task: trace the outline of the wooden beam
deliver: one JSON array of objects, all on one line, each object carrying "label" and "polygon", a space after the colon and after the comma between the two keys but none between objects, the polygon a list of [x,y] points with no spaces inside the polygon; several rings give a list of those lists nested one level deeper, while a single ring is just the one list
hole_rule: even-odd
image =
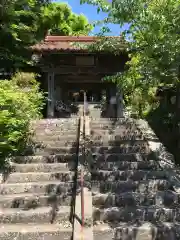
[{"label": "wooden beam", "polygon": [[121,70],[113,70],[102,67],[92,66],[94,67],[88,67],[82,66],[84,67],[80,67],[74,66],[76,67],[71,66],[73,67],[55,67],[51,68],[47,67],[43,67],[41,68],[43,72],[54,72],[55,74],[72,75],[97,75],[102,74],[106,75],[110,74],[114,74],[120,71]]},{"label": "wooden beam", "polygon": [[65,82],[70,83],[76,83],[74,82],[81,83],[99,83],[100,81],[99,80],[95,80],[91,81],[87,79],[86,81],[86,79],[82,80],[80,80],[74,81],[73,79],[69,79]]},{"label": "wooden beam", "polygon": [[48,76],[48,102],[47,113],[48,117],[54,117],[54,74],[53,72],[49,72],[47,78]]}]

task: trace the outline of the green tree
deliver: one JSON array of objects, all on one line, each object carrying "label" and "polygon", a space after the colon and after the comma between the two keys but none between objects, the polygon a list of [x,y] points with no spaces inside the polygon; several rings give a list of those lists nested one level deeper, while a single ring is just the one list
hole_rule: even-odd
[{"label": "green tree", "polygon": [[87,18],[82,15],[77,15],[73,13],[68,5],[63,3],[49,3],[50,0],[1,0],[0,5],[0,68],[6,68],[8,71],[12,68],[16,69],[21,68],[25,64],[29,64],[31,59],[31,55],[29,51],[28,52],[28,47],[34,44],[38,41],[43,40],[49,29],[52,34],[68,35],[81,34],[88,34],[92,27],[88,22]]},{"label": "green tree", "polygon": [[6,80],[0,81],[0,157],[0,168],[4,162],[5,158],[10,156],[18,152],[23,151],[29,139],[29,127],[31,120],[41,117],[41,111],[43,107],[44,95],[39,89],[39,83],[35,79],[35,75],[31,73],[16,73],[10,81]]},{"label": "green tree", "polygon": [[[137,105],[148,105],[151,101],[156,88],[160,85],[177,85],[179,81],[180,39],[180,21],[179,12],[180,0],[113,0],[113,3],[111,4],[104,0],[87,0],[89,1],[83,0],[81,1],[96,5],[99,10],[106,11],[108,15],[104,22],[107,23],[118,23],[120,27],[127,23],[129,24],[129,29],[123,32],[124,36],[129,39],[128,48],[130,55],[130,60],[127,64],[128,70],[121,75],[114,76],[113,81],[117,81],[123,88],[125,93],[131,92],[135,93],[128,97],[131,104],[136,94],[141,96],[136,102]],[[114,48],[114,53],[118,52],[118,48]]]},{"label": "green tree", "polygon": [[38,30],[38,21],[42,16],[42,7],[49,3],[47,0],[2,0],[0,7],[0,20],[1,18],[0,27],[0,64],[1,68],[6,67],[7,69],[12,67],[16,68],[20,67],[25,60],[28,56],[28,52],[26,51],[26,47],[32,45],[38,38],[37,34]]},{"label": "green tree", "polygon": [[47,6],[42,8],[43,13],[43,17],[40,20],[40,26],[41,32],[43,28],[45,33],[48,29],[50,33],[50,34],[55,35],[80,35],[78,34],[88,35],[89,33],[92,29],[92,25],[90,24],[85,16],[81,14],[80,15],[74,14],[69,6],[65,3],[52,3]]}]

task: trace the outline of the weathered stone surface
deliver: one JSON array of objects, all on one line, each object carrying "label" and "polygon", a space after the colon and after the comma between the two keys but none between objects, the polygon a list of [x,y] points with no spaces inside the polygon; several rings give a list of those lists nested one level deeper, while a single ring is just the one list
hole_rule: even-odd
[{"label": "weathered stone surface", "polygon": [[[144,194],[140,193],[128,192],[124,192],[126,193],[116,194],[113,193],[109,194],[98,194],[98,193],[93,196],[93,205],[96,207],[101,208],[116,207],[114,206],[121,207],[130,206],[130,207],[134,206],[147,205],[154,205],[156,201],[156,194],[154,193]],[[165,199],[163,198],[162,198],[163,200]]]},{"label": "weathered stone surface", "polygon": [[145,147],[146,145],[147,149],[149,147],[146,142],[147,141],[141,140],[137,140],[131,139],[127,140],[121,139],[123,140],[111,140],[107,139],[101,140],[103,139],[97,140],[93,140],[92,138],[93,144],[94,146],[101,147],[105,146],[106,148],[106,146],[113,147],[113,146],[122,148],[122,147],[126,148],[128,147],[135,148],[137,146],[141,147],[139,146]]},{"label": "weathered stone surface", "polygon": [[73,147],[71,146],[75,147],[77,145],[77,141],[76,139],[56,140],[51,140],[53,141],[48,140],[48,142],[46,139],[42,141],[37,141],[35,142],[36,146],[43,147],[41,148],[50,147]]},{"label": "weathered stone surface", "polygon": [[[11,166],[11,170],[7,176],[4,183],[0,185],[0,216],[2,229],[0,226],[0,239],[5,240],[15,239],[18,240],[44,240],[71,239],[72,233],[72,226],[69,221],[70,217],[72,201],[76,194],[73,189],[74,185],[75,166],[77,161],[76,151],[76,147],[78,123],[78,119],[71,120],[67,119],[61,120],[51,119],[50,121],[44,120],[33,123],[33,133],[32,145],[24,152],[29,156],[21,156],[10,159],[15,162]],[[78,193],[80,186],[80,181],[78,177],[76,190]],[[51,224],[56,222],[56,226]],[[90,182],[86,176],[87,182]]]},{"label": "weathered stone surface", "polygon": [[95,192],[107,193],[108,192],[120,193],[129,191],[138,192],[145,193],[143,192],[158,191],[163,191],[167,190],[171,187],[171,183],[170,183],[166,180],[145,180],[143,181],[114,181],[116,182],[108,181],[92,181],[92,190]]},{"label": "weathered stone surface", "polygon": [[93,153],[106,154],[113,154],[111,153],[121,154],[138,153],[146,154],[150,152],[149,149],[149,147],[145,144],[137,144],[131,145],[125,144],[127,145],[117,146],[93,146],[92,145],[91,150]]},{"label": "weathered stone surface", "polygon": [[66,135],[68,134],[64,135],[66,134],[62,135],[63,134],[59,135],[38,135],[34,136],[33,141],[41,142],[41,141],[45,142],[52,141],[65,141],[76,140],[77,136],[77,135],[76,131],[75,133],[70,135],[71,134]]},{"label": "weathered stone surface", "polygon": [[119,227],[115,228],[114,234],[114,238],[112,239],[119,240],[175,240],[179,239],[179,226],[173,223],[172,224],[168,223],[159,223],[153,224],[149,222],[144,222],[146,223],[137,224],[135,225],[125,224]]},{"label": "weathered stone surface", "polygon": [[49,181],[47,182],[39,182],[19,183],[15,183],[7,184],[5,183],[0,185],[0,194],[4,195],[7,194],[11,195],[9,194],[27,193],[31,193],[48,194],[55,193],[60,194],[70,192],[72,191],[73,183],[65,183],[57,181],[53,181],[49,182]]},{"label": "weathered stone surface", "polygon": [[[132,162],[125,161],[105,161],[107,159],[102,155],[103,156],[99,157],[96,158],[100,160],[95,160],[95,165],[92,166],[92,170],[97,169],[113,171],[122,170],[130,170],[128,169],[135,170],[154,170],[158,168],[157,166],[157,162],[153,160],[138,162],[133,161],[133,159],[132,158]],[[116,160],[116,158],[112,156],[112,157],[110,156],[107,160],[111,159],[115,159]],[[103,161],[101,160],[105,160]]]},{"label": "weathered stone surface", "polygon": [[74,170],[74,163],[72,162],[68,162],[70,163],[34,163],[28,164],[30,163],[22,164],[13,164],[12,167],[14,172],[22,173],[35,172],[43,172],[45,173],[63,171],[68,171],[70,169]]},{"label": "weathered stone surface", "polygon": [[109,193],[105,194],[95,193],[93,197],[93,205],[98,208],[105,208],[117,206],[117,207],[121,207],[130,206],[130,207],[135,206],[154,206],[161,207],[174,208],[179,206],[180,202],[180,195],[174,192],[169,190],[170,191],[161,191],[145,193],[126,192],[119,194]]},{"label": "weathered stone surface", "polygon": [[160,165],[165,168],[173,168],[175,167],[175,163],[173,155],[169,153],[157,137],[147,122],[141,119],[135,122],[138,128],[140,129],[144,136],[147,140],[150,148],[155,154],[158,160]]},{"label": "weathered stone surface", "polygon": [[68,171],[54,172],[50,171],[49,173],[47,172],[34,172],[18,173],[18,172],[10,174],[10,175],[6,181],[6,183],[24,183],[35,182],[39,182],[55,181],[66,182],[73,181],[74,177],[74,172]]},{"label": "weathered stone surface", "polygon": [[60,195],[54,194],[44,195],[36,194],[26,193],[22,193],[24,194],[5,195],[0,197],[0,208],[12,208],[33,209],[38,207],[49,206],[53,206],[54,204],[58,204],[58,206],[66,206],[71,205],[72,198],[70,194],[64,194]]},{"label": "weathered stone surface", "polygon": [[139,226],[124,226],[115,229],[114,238],[116,240],[156,240],[157,234],[157,228],[151,224],[149,223],[145,223]]},{"label": "weathered stone surface", "polygon": [[[151,154],[155,146],[156,137],[151,133],[147,132],[145,137],[139,128],[137,122],[131,119],[121,119],[114,121],[107,119],[91,119],[90,125],[92,132],[92,139],[88,134],[88,157],[84,163],[82,147],[80,150],[80,163],[87,166],[84,176],[84,185],[93,191],[92,199],[94,208],[93,215],[94,225],[94,240],[179,240],[179,225],[174,223],[180,222],[180,200],[178,192],[180,188],[180,178],[177,182],[177,176],[171,175],[166,171],[162,170],[162,163],[164,155],[161,153],[161,159],[157,161],[155,155]],[[73,122],[66,119],[59,121],[53,119],[47,122],[43,120],[40,124],[35,123],[35,127],[37,135],[36,141],[44,142],[44,149],[40,146],[35,152],[36,156],[22,157],[16,157],[17,164],[13,165],[15,173],[11,173],[6,183],[0,185],[0,204],[5,210],[1,213],[4,223],[19,223],[37,224],[55,222],[63,228],[71,229],[69,222],[69,215],[71,211],[72,199],[72,189],[74,185],[74,173],[69,171],[77,160],[75,144],[72,142],[76,140],[77,121]],[[43,229],[36,235],[33,230],[27,227],[27,234],[16,236],[17,229],[0,231],[0,239],[7,240],[15,236],[19,240],[29,240],[29,236],[39,240],[57,240],[56,234],[50,233],[54,230]],[[69,239],[69,231],[60,232],[61,239]],[[79,193],[80,187],[80,181],[78,178],[77,183],[77,190]],[[68,141],[74,147],[64,147]],[[149,138],[147,134],[152,134],[150,144]],[[66,134],[73,137],[68,137],[66,142]],[[85,173],[90,170],[91,174]],[[87,235],[85,239],[90,240]],[[168,224],[163,224],[163,222],[168,222]],[[58,228],[55,232],[59,233]],[[104,226],[107,221],[107,227]],[[92,218],[89,216],[88,221]],[[75,194],[73,191],[73,198]]]},{"label": "weathered stone surface", "polygon": [[139,181],[151,179],[163,179],[168,180],[166,171],[158,170],[160,171],[151,171],[135,170],[117,171],[111,171],[99,170],[97,171],[92,171],[92,180],[95,181],[124,181],[128,180]]},{"label": "weathered stone surface", "polygon": [[[64,137],[68,134],[69,135],[73,135],[73,136],[77,134],[78,133],[74,130],[69,130],[71,129],[67,130],[69,129],[66,129],[57,131],[53,130],[55,131],[47,130],[46,131],[38,130],[40,131],[35,133],[39,136],[38,137],[42,138],[45,137],[45,138],[48,137],[53,137],[51,136],[58,137],[62,137],[60,136]],[[36,135],[32,138],[34,139]]]},{"label": "weathered stone surface", "polygon": [[60,154],[74,154],[76,151],[76,147],[71,146],[69,147],[63,147],[55,146],[53,147],[35,148],[33,152],[34,152],[34,155],[43,156],[51,155]]},{"label": "weathered stone surface", "polygon": [[65,226],[58,224],[40,224],[36,225],[24,224],[17,224],[11,225],[13,224],[10,224],[6,225],[2,225],[0,228],[0,240],[33,240],[60,240],[58,239],[70,240],[72,235],[72,227],[66,227],[67,223]]},{"label": "weathered stone surface", "polygon": [[77,157],[75,154],[67,153],[68,154],[63,154],[49,155],[41,156],[43,155],[31,156],[18,156],[13,159],[15,163],[20,163],[24,164],[29,163],[63,163],[76,162],[74,161],[78,158]]},{"label": "weathered stone surface", "polygon": [[[104,154],[104,152],[102,153],[94,153],[93,151],[92,156],[93,158],[96,163],[97,164],[105,162],[113,162],[115,163],[119,161],[121,162],[122,161],[130,161],[134,162],[136,161],[136,157],[134,153],[125,154],[121,153],[120,154],[112,153],[107,154],[109,153]],[[105,150],[107,149],[109,148],[105,148]]]},{"label": "weathered stone surface", "polygon": [[176,221],[179,222],[180,220],[180,211],[177,209],[162,208],[158,208],[154,206],[150,206],[146,207],[142,206],[133,207],[127,206],[129,207],[123,208],[113,207],[105,209],[97,209],[99,208],[94,209],[93,218],[94,221],[116,222],[127,222],[144,221],[155,222],[153,221],[166,222],[172,222]]},{"label": "weathered stone surface", "polygon": [[[92,138],[91,147],[93,163],[91,164],[92,180],[93,202],[94,209],[93,218],[95,224],[107,222],[112,230],[106,231],[102,235],[104,239],[125,240],[175,240],[179,239],[179,227],[174,223],[180,221],[180,214],[179,210],[180,202],[179,198],[180,178],[176,175],[172,173],[173,159],[169,160],[169,164],[162,164],[163,160],[167,158],[168,154],[163,155],[163,149],[156,136],[150,131],[144,128],[145,134],[134,119],[126,122],[120,121],[119,128],[117,127],[117,123],[106,119],[101,121],[91,119],[91,128]],[[158,154],[156,152],[158,148],[160,157],[157,158]],[[162,222],[168,222],[168,224],[162,224]],[[139,223],[133,226],[132,223]],[[141,139],[144,141],[134,141]],[[95,239],[99,239],[96,234]],[[131,140],[127,141],[129,136]]]},{"label": "weathered stone surface", "polygon": [[0,213],[1,224],[10,223],[14,224],[15,223],[48,223],[51,221],[52,217],[52,208],[50,207],[42,207],[40,208],[32,209],[28,210],[14,209],[3,209]]}]

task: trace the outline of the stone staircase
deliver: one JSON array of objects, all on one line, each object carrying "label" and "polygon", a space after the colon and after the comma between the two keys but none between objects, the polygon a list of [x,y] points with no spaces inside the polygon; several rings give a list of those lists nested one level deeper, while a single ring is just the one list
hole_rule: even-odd
[{"label": "stone staircase", "polygon": [[[35,133],[33,149],[26,151],[26,155],[13,158],[10,174],[4,176],[4,182],[0,184],[0,240],[60,240],[112,240],[180,240],[180,233],[180,180],[177,185],[170,175],[170,170],[162,166],[153,152],[147,136],[144,135],[136,121],[131,119],[120,119],[90,118],[86,116],[79,121],[79,118],[42,120],[31,123]],[[82,194],[84,198],[84,215],[85,225],[82,229],[80,222],[82,215]],[[84,171],[83,195],[81,189],[80,170]],[[85,122],[85,139],[81,136],[83,124]],[[70,221],[73,214],[75,222]],[[79,132],[80,139],[76,140]],[[77,150],[79,143],[79,157]]]},{"label": "stone staircase", "polygon": [[32,127],[35,130],[33,151],[25,156],[16,157],[11,165],[11,171],[0,186],[0,239],[5,240],[29,240],[31,239],[38,240],[42,239],[45,240],[70,239],[72,235],[72,225],[70,221],[71,208],[74,195],[73,193],[75,166],[77,159],[76,153],[77,149],[77,141],[78,119],[50,119],[33,122]]},{"label": "stone staircase", "polygon": [[121,119],[116,121],[112,121],[108,119],[91,119],[90,123],[91,137],[91,147],[93,159],[91,166],[92,199],[93,205],[94,240],[107,240],[111,239],[118,240],[171,240],[180,239],[180,195],[175,190],[173,184],[170,180],[168,172],[159,165],[152,152],[147,141],[143,136],[134,121],[130,121]]}]

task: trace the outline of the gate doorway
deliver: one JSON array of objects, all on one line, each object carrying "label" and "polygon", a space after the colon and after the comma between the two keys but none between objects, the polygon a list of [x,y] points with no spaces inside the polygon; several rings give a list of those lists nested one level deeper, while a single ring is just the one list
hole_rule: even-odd
[{"label": "gate doorway", "polygon": [[83,102],[84,100],[84,91],[85,93],[86,91],[87,101],[92,103],[95,102],[100,102],[102,99],[102,90],[98,91],[83,89],[79,89],[81,90],[69,90],[68,93],[68,100],[72,102]]}]

